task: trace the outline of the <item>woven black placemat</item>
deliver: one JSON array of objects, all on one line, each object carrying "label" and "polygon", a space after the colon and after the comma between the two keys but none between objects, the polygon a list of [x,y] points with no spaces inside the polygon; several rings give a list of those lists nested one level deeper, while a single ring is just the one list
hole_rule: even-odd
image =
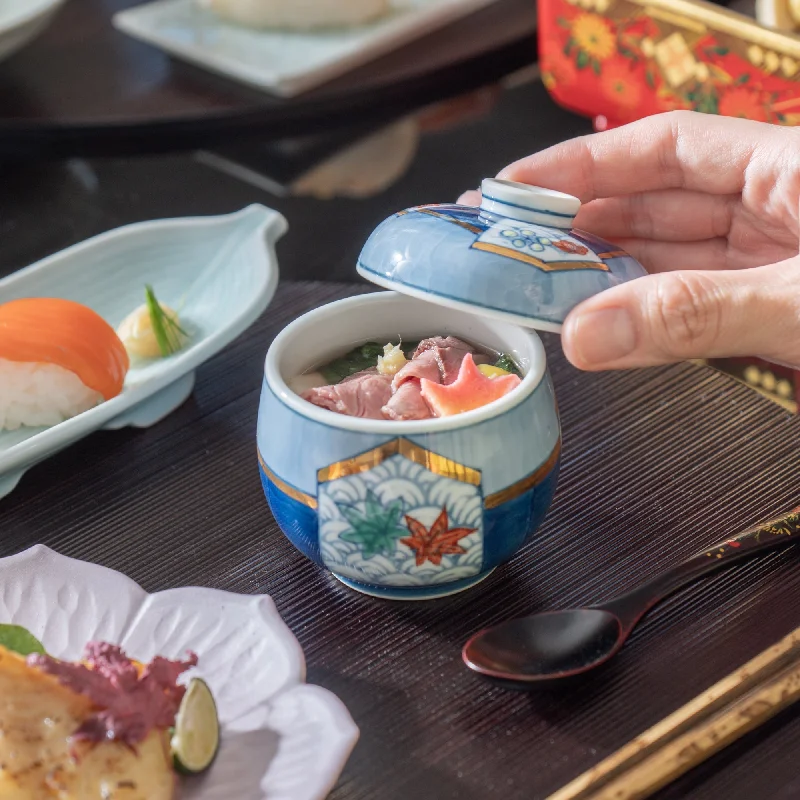
[{"label": "woven black placemat", "polygon": [[[799,420],[726,377],[690,364],[628,373],[581,374],[565,362],[556,336],[545,336],[564,429],[563,469],[554,506],[534,543],[482,585],[462,595],[431,603],[393,604],[355,595],[300,557],[277,530],[261,493],[255,451],[255,425],[264,355],[273,336],[295,316],[315,306],[368,288],[328,283],[284,283],[267,313],[253,328],[199,371],[196,392],[178,412],[150,430],[98,433],[30,471],[14,494],[0,502],[0,555],[9,555],[40,541],[67,555],[90,560],[125,572],[151,591],[190,583],[271,595],[306,651],[310,680],[332,689],[347,703],[363,735],[333,797],[337,800],[439,798],[543,798],[800,624],[800,563],[792,549],[734,567],[678,595],[658,609],[608,669],[563,692],[518,695],[482,683],[462,666],[459,650],[466,637],[481,626],[529,611],[601,601],[739,529],[798,504]],[[786,800],[797,796],[800,719],[790,710],[658,795],[661,800]]]}]

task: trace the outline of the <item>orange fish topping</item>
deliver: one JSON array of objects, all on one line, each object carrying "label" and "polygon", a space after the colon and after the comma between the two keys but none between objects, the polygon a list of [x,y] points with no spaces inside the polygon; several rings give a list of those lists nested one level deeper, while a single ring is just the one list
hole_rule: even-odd
[{"label": "orange fish topping", "polygon": [[512,374],[491,378],[483,374],[476,366],[471,354],[467,354],[462,361],[457,379],[449,385],[437,384],[424,378],[421,381],[421,395],[428,404],[435,416],[440,417],[455,415],[484,406],[506,395],[521,383],[519,376]]},{"label": "orange fish topping", "polygon": [[0,359],[16,362],[40,362],[59,366],[75,374],[89,388],[100,393],[106,401],[120,394],[130,364],[128,354],[113,328],[95,312],[83,305],[63,299],[37,299],[16,300],[0,305]]}]

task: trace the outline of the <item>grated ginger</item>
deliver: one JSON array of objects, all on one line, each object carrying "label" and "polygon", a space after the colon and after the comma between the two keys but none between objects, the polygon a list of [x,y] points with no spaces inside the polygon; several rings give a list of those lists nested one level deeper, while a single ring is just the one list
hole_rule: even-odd
[{"label": "grated ginger", "polygon": [[384,356],[378,356],[377,363],[378,373],[382,375],[393,376],[406,364],[407,360],[399,345],[393,345],[390,343],[384,346]]}]

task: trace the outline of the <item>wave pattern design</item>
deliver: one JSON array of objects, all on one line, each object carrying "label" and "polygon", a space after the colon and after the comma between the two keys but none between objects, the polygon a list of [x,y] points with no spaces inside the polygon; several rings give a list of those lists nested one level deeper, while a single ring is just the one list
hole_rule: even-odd
[{"label": "wave pattern design", "polygon": [[[483,505],[481,488],[433,473],[400,455],[395,455],[368,471],[321,484],[318,492],[319,535],[322,560],[330,570],[350,580],[381,586],[410,587],[444,584],[480,574],[483,562]],[[401,540],[414,538],[406,518],[416,520],[429,531],[440,517],[443,509],[447,510],[447,530],[465,529],[473,531],[458,537],[454,547],[434,548],[434,560],[426,556],[421,564],[419,551]],[[463,552],[440,553],[449,549]]]}]

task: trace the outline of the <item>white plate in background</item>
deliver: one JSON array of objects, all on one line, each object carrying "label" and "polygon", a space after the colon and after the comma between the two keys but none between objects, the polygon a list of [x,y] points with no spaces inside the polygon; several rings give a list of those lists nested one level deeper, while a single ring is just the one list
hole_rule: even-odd
[{"label": "white plate in background", "polygon": [[306,32],[248,29],[225,22],[198,5],[197,0],[158,0],[117,13],[113,24],[120,30],[200,67],[284,97],[295,96],[318,86],[496,1],[492,0],[393,0],[393,11],[385,17],[370,24],[351,28]]}]

